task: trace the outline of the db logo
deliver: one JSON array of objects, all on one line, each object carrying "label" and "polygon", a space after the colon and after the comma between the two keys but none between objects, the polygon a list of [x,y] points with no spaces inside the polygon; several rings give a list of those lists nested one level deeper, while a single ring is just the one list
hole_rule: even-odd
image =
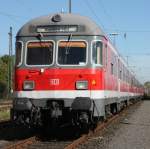
[{"label": "db logo", "polygon": [[59,79],[50,79],[50,84],[53,85],[59,85]]}]

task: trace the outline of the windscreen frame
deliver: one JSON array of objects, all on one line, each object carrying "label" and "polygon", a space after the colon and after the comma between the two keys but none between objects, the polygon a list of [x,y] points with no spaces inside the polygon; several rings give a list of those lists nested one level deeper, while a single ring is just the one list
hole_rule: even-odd
[{"label": "windscreen frame", "polygon": [[[81,40],[83,39],[79,40],[69,40],[71,41],[65,40],[59,40],[57,43],[56,56],[56,63],[58,66],[62,66],[63,68],[63,66],[70,67],[79,67],[86,66],[88,63],[88,42],[85,40]],[[59,43],[62,42],[84,42],[86,46],[85,52],[86,51],[85,57],[86,55],[85,62],[84,64],[79,64],[81,65],[77,64],[79,65],[75,64],[69,64],[71,65],[67,64],[59,64],[58,59],[59,47]]]},{"label": "windscreen frame", "polygon": [[[103,67],[104,65],[104,60],[103,62],[104,58],[104,54],[103,56],[104,52],[104,44],[102,40],[93,40],[91,43],[91,64],[94,66],[98,66]],[[96,42],[100,42],[102,46],[101,49],[102,47],[101,52],[102,52],[101,55],[99,55],[101,59],[100,60],[101,63],[96,63],[93,61],[93,57],[94,51],[93,46]]]},{"label": "windscreen frame", "polygon": [[[18,67],[22,65],[23,61],[23,48],[24,46],[23,41],[19,40],[17,42],[16,40],[15,47],[15,67]],[[16,52],[17,52],[16,48],[18,47],[16,46],[18,42],[19,43],[21,44],[21,48],[20,51],[21,49],[20,57],[20,61],[17,65],[16,61],[18,59],[16,58],[17,54]]]},{"label": "windscreen frame", "polygon": [[[55,42],[52,40],[40,40],[42,41],[36,40],[31,40],[26,43],[25,54],[25,66],[30,67],[43,67],[52,66],[54,63],[55,56],[54,58],[55,52]],[[28,46],[28,44],[31,43],[41,43],[39,42],[44,43],[48,43],[48,42],[52,44],[53,46],[53,52],[52,57],[53,59],[51,64],[47,65],[28,65],[27,62]]]}]

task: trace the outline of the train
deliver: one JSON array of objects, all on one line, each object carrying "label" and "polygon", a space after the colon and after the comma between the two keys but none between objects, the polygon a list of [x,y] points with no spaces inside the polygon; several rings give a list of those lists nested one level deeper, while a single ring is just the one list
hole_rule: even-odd
[{"label": "train", "polygon": [[115,114],[132,101],[136,101],[142,97],[144,92],[143,87],[140,82],[136,79],[135,75],[129,68],[126,62],[101,28],[93,21],[88,17],[70,13],[58,13],[42,16],[31,20],[21,27],[16,36],[16,60],[14,76],[14,81],[13,106],[11,110],[11,119],[15,122],[31,126],[50,126],[56,123],[60,125],[70,123],[75,126],[85,127],[86,126],[90,126],[105,118],[110,114]]}]

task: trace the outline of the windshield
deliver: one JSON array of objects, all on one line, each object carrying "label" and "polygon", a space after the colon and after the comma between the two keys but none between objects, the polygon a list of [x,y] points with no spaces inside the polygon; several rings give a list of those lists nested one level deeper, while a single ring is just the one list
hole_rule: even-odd
[{"label": "windshield", "polygon": [[51,65],[53,61],[53,43],[51,42],[30,42],[27,46],[27,57],[26,61],[27,65]]},{"label": "windshield", "polygon": [[65,41],[61,41],[60,43],[59,41],[58,50],[58,63],[62,65],[85,65],[86,63],[86,43],[82,41],[73,41],[69,42]]}]

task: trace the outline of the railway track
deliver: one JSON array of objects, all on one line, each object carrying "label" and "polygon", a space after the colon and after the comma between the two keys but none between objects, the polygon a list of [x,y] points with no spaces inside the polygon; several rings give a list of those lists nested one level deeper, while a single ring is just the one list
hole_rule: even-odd
[{"label": "railway track", "polygon": [[5,100],[7,101],[4,100],[2,101],[0,101],[0,105],[8,105],[12,104],[12,100]]},{"label": "railway track", "polygon": [[47,148],[56,149],[74,149],[79,145],[83,143],[88,140],[88,138],[96,132],[106,127],[119,116],[117,115],[115,115],[115,116],[111,118],[106,122],[104,122],[98,125],[98,127],[93,131],[91,131],[87,134],[81,136],[81,137],[73,139],[60,139],[60,141],[57,137],[56,139],[54,138],[52,139],[51,137],[50,139],[45,137],[45,136],[43,137],[36,135],[27,139],[19,141],[15,143],[9,145],[4,148],[5,149],[23,149],[21,148],[28,149],[43,149]]},{"label": "railway track", "polygon": [[[13,123],[9,120],[0,120],[0,148],[4,148],[3,149],[8,147],[9,148],[14,148],[12,149],[17,148],[14,146],[18,146],[20,142],[20,145],[21,143],[22,145],[21,140],[25,142],[26,142],[26,138],[29,138],[34,135],[33,134],[27,127],[25,127],[14,125],[14,123]],[[17,144],[18,142],[18,145]]]},{"label": "railway track", "polygon": [[[21,148],[28,149],[44,149],[48,148],[55,149],[74,149],[78,147],[79,145],[84,143],[85,142],[96,133],[102,130],[107,127],[112,123],[118,120],[118,119],[121,115],[125,115],[126,114],[128,109],[133,106],[137,106],[142,102],[139,102],[126,108],[121,112],[120,113],[115,115],[112,117],[111,117],[105,121],[98,124],[98,125],[94,131],[89,131],[89,133],[87,134],[82,135],[81,137],[75,138],[69,138],[68,140],[68,136],[63,138],[64,137],[59,137],[55,136],[55,137],[46,136],[36,135],[28,138],[9,145],[4,148],[5,149],[23,149]],[[69,133],[70,131],[68,130],[67,132]],[[59,133],[58,136],[60,135]]]},{"label": "railway track", "polygon": [[34,136],[29,138],[28,138],[24,140],[16,142],[17,143],[13,143],[3,148],[6,149],[21,149],[26,147],[31,144],[32,144],[36,141],[36,137]]},{"label": "railway track", "polygon": [[4,120],[0,120],[0,128],[3,128],[7,126],[11,125],[11,121],[8,119],[6,120],[5,118]]}]

